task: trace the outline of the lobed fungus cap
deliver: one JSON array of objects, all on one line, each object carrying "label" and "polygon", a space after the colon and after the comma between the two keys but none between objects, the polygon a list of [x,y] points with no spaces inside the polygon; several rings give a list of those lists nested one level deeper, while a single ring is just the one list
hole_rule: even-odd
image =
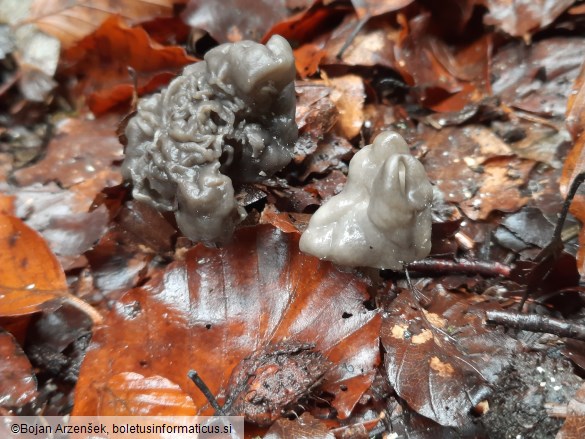
[{"label": "lobed fungus cap", "polygon": [[429,256],[431,244],[431,206],[433,191],[422,164],[410,154],[407,144],[399,134],[388,131],[378,135],[372,144],[361,149],[350,161],[347,183],[343,190],[320,207],[312,217],[300,240],[300,251],[343,265],[400,270],[404,264]]},{"label": "lobed fungus cap", "polygon": [[139,100],[136,114],[128,123],[125,134],[128,140],[122,171],[125,178],[133,182],[133,198],[152,205],[160,210],[174,212],[179,229],[191,240],[212,244],[226,242],[231,236],[235,225],[245,217],[245,211],[235,202],[233,183],[260,181],[286,166],[292,158],[292,151],[298,135],[295,120],[294,59],[290,45],[284,38],[275,35],[264,45],[250,41],[223,44],[209,51],[201,62],[186,67],[181,75],[173,80],[166,90]]}]

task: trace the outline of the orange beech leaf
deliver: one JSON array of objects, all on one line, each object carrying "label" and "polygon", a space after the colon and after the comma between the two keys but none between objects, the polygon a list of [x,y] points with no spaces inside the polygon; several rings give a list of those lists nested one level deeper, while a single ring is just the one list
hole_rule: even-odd
[{"label": "orange beech leaf", "polygon": [[64,295],[67,290],[65,275],[61,266],[45,242],[38,233],[31,229],[19,219],[11,216],[0,215],[0,316],[10,316],[26,314],[41,310],[44,303],[48,301]]},{"label": "orange beech leaf", "polygon": [[313,43],[308,43],[294,50],[295,62],[296,70],[303,80],[316,73],[322,58],[325,54],[321,47]]},{"label": "orange beech leaf", "polygon": [[0,215],[14,215],[15,206],[14,205],[14,196],[0,193]]},{"label": "orange beech leaf", "polygon": [[316,0],[311,7],[304,11],[300,12],[277,23],[266,33],[262,39],[263,43],[267,42],[271,36],[277,34],[282,36],[291,42],[292,47],[297,47],[300,43],[309,42],[324,31],[329,28],[330,24],[352,10],[350,6],[342,2],[338,2],[324,6],[323,0]]},{"label": "orange beech leaf", "polygon": [[64,272],[58,260],[41,236],[19,219],[8,215],[0,215],[0,317],[25,315],[46,309],[47,303],[57,299],[62,299],[86,313],[96,325],[102,322],[101,316],[97,311],[85,302],[69,293]]},{"label": "orange beech leaf", "polygon": [[27,21],[35,24],[45,32],[58,38],[64,46],[70,46],[91,33],[107,19],[114,15],[120,15],[130,23],[137,23],[161,16],[170,16],[173,12],[173,4],[180,2],[175,0],[77,0],[70,1],[54,0],[34,0],[30,7],[30,15]]},{"label": "orange beech leaf", "polygon": [[191,398],[176,384],[163,377],[157,376],[146,377],[138,373],[128,372],[112,376],[105,385],[104,396],[100,402],[98,416],[195,416],[196,408]]},{"label": "orange beech leaf", "polygon": [[[227,386],[232,371],[246,357],[270,345],[283,341],[310,343],[333,364],[322,379],[321,388],[335,396],[332,403],[341,418],[346,418],[372,382],[380,357],[378,340],[380,323],[379,311],[367,309],[366,284],[353,274],[340,272],[331,264],[300,253],[298,249],[298,233],[285,233],[269,225],[239,229],[230,245],[220,249],[213,249],[198,245],[184,254],[184,259],[170,264],[164,273],[157,273],[145,286],[128,291],[107,314],[105,324],[96,330],[81,369],[76,391],[74,414],[79,415],[93,415],[98,413],[108,393],[108,384],[114,376],[123,373],[137,373],[146,377],[159,376],[175,383],[193,399],[198,413],[211,413],[205,398],[188,377],[189,370],[195,370],[219,399],[224,399],[230,390]],[[143,404],[135,397],[136,406],[131,409],[140,412]],[[154,409],[149,401],[148,410]]]},{"label": "orange beech leaf", "polygon": [[108,19],[94,32],[63,53],[61,75],[77,78],[78,82],[73,89],[76,96],[87,97],[90,108],[95,114],[101,114],[120,104],[129,104],[134,88],[127,68],[131,68],[136,72],[137,86],[136,92],[140,95],[152,92],[169,82],[182,67],[198,60],[187,55],[183,48],[176,46],[163,46],[151,40],[145,30],[139,27],[128,27],[120,17],[113,16]]},{"label": "orange beech leaf", "polygon": [[0,406],[5,407],[20,407],[32,401],[36,395],[37,391],[36,381],[31,364],[19,345],[11,334],[0,330],[0,358],[3,358],[0,362]]}]

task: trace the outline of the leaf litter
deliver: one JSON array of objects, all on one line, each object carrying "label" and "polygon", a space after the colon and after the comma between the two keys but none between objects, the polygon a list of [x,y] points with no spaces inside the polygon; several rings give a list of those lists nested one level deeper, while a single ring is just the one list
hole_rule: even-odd
[{"label": "leaf litter", "polygon": [[[384,434],[412,437],[552,435],[566,422],[558,437],[570,437],[583,428],[581,379],[571,369],[585,365],[585,345],[550,326],[582,327],[583,230],[583,195],[577,191],[562,231],[554,230],[565,197],[583,169],[583,28],[581,4],[569,1],[552,4],[466,0],[440,8],[428,1],[287,1],[249,6],[241,15],[241,1],[222,9],[199,0],[143,2],[34,2],[28,16],[18,18],[59,39],[62,47],[56,68],[43,75],[30,74],[28,46],[6,46],[0,92],[0,210],[4,233],[0,328],[9,374],[16,387],[0,387],[1,410],[52,413],[72,407],[74,414],[208,414],[216,410],[187,374],[194,369],[227,412],[246,415],[248,437],[379,437]],[[118,169],[123,152],[115,128],[139,97],[160,89],[184,66],[219,42],[251,38],[263,42],[277,32],[291,41],[296,58],[299,137],[292,164],[269,181],[240,188],[237,198],[250,214],[228,246],[212,249],[190,243],[177,230],[174,220],[132,199]],[[400,132],[423,163],[435,187],[431,258],[412,264],[410,284],[401,273],[341,269],[298,252],[298,238],[316,208],[344,187],[349,158],[386,128]],[[509,317],[509,330],[485,322],[487,314]],[[524,315],[516,307],[525,300]],[[188,23],[197,27],[188,36]]]}]

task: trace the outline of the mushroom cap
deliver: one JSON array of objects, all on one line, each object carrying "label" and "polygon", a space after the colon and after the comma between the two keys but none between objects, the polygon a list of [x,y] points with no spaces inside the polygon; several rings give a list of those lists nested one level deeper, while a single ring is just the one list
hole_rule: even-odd
[{"label": "mushroom cap", "polygon": [[347,184],[341,192],[322,205],[314,214],[300,240],[300,251],[343,265],[352,266],[367,266],[377,268],[399,270],[406,263],[426,257],[430,252],[432,187],[421,163],[409,153],[408,146],[399,134],[387,131],[378,135],[372,144],[361,149],[350,162]]}]

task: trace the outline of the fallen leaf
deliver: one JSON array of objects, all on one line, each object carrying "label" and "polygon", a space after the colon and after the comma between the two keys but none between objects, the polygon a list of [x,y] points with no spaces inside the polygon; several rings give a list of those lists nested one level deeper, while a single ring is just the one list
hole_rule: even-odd
[{"label": "fallen leaf", "polygon": [[404,291],[390,304],[391,308],[384,319],[381,331],[381,341],[386,352],[385,365],[388,378],[395,391],[416,412],[444,426],[461,426],[472,421],[468,412],[488,395],[491,391],[490,385],[507,363],[518,346],[512,338],[501,333],[487,329],[483,323],[483,313],[485,309],[499,308],[496,303],[490,303],[473,294],[457,295],[448,292],[441,286],[435,289],[430,286],[425,289],[432,302],[426,310],[418,308],[408,291]]},{"label": "fallen leaf", "polygon": [[303,43],[312,40],[323,33],[323,29],[329,29],[333,23],[352,9],[346,4],[340,3],[336,3],[324,5],[324,0],[316,0],[307,10],[300,12],[277,23],[264,35],[261,42],[264,43],[268,41],[272,35],[278,34],[287,39],[293,47],[299,46]]},{"label": "fallen leaf", "polygon": [[153,92],[170,81],[181,67],[198,60],[187,55],[183,48],[176,46],[163,46],[151,40],[147,33],[141,27],[129,27],[119,17],[113,16],[102,23],[96,30],[63,53],[61,65],[58,75],[78,79],[72,91],[76,97],[86,97],[88,105],[94,114],[99,115],[121,104],[129,104],[134,90],[128,68],[132,68],[136,74],[137,86],[136,92],[141,95]]},{"label": "fallen leaf", "polygon": [[[348,65],[353,66],[382,66],[397,70],[395,50],[400,34],[400,27],[391,21],[383,18],[373,18],[366,23],[357,35],[352,39],[353,34],[360,21],[354,14],[345,17],[342,23],[331,32],[322,42],[324,56],[320,63],[324,66]],[[345,49],[340,59],[339,55],[342,49]]]},{"label": "fallen leaf", "polygon": [[245,39],[259,41],[266,32],[274,25],[284,19],[289,15],[285,0],[262,0],[251,3],[245,0],[227,0],[220,2],[211,2],[203,0],[190,0],[182,14],[182,18],[189,26],[207,31],[217,41],[221,43],[239,41]]},{"label": "fallen leaf", "polygon": [[526,204],[530,198],[522,195],[521,188],[526,182],[535,164],[533,161],[516,158],[511,148],[489,130],[480,126],[469,125],[464,128],[445,128],[438,132],[433,131],[423,135],[429,146],[429,150],[422,160],[429,177],[445,195],[445,201],[458,204],[468,217],[475,219],[485,219],[495,210],[506,212],[514,212]]},{"label": "fallen leaf", "polygon": [[99,405],[97,415],[102,416],[195,416],[196,408],[191,398],[176,384],[163,377],[157,376],[150,376],[146,377],[138,373],[129,372],[113,375],[104,386],[102,398]]},{"label": "fallen leaf", "polygon": [[429,88],[437,84],[445,91],[451,93],[457,92],[461,87],[457,79],[450,74],[448,70],[443,67],[433,52],[432,47],[433,41],[438,41],[437,37],[429,32],[430,17],[427,13],[415,17],[407,22],[404,18],[403,27],[395,51],[400,73],[408,84],[420,87]]},{"label": "fallen leaf", "polygon": [[45,32],[60,39],[64,46],[70,46],[96,30],[104,21],[113,16],[121,16],[130,23],[138,23],[155,17],[172,15],[174,0],[119,0],[115,2],[107,0],[74,0],[64,2],[60,0],[33,0],[27,21],[35,24]]},{"label": "fallen leaf", "polygon": [[585,130],[585,63],[583,63],[577,76],[574,81],[572,88],[567,101],[566,116],[566,124],[571,136],[575,139],[579,137]]},{"label": "fallen leaf", "polygon": [[491,67],[491,74],[493,75],[492,88],[494,95],[498,96],[509,106],[548,117],[562,117],[565,113],[568,99],[570,95],[567,89],[567,84],[575,80],[578,75],[585,51],[585,41],[581,38],[554,37],[539,41],[529,46],[517,41],[510,43],[497,51],[494,57]]},{"label": "fallen leaf", "polygon": [[334,170],[340,170],[347,169],[347,164],[342,161],[347,160],[351,158],[352,152],[355,150],[346,138],[330,133],[328,133],[323,140],[319,142],[317,147],[314,152],[308,155],[303,162],[305,170],[299,177],[301,181],[305,181],[311,174],[327,174]]},{"label": "fallen leaf", "polygon": [[295,146],[293,159],[295,163],[300,163],[304,160],[306,156],[311,154],[318,148],[318,142],[324,138],[326,134],[335,126],[339,118],[339,113],[331,98],[331,88],[325,85],[323,81],[315,82],[304,82],[296,84],[297,102],[295,119],[299,130],[299,138],[296,143]]},{"label": "fallen leaf", "polygon": [[353,5],[359,18],[361,19],[365,17],[372,17],[401,9],[407,6],[413,2],[413,0],[352,0]]},{"label": "fallen leaf", "polygon": [[556,436],[556,439],[577,439],[583,436],[585,429],[585,384],[583,384],[577,391],[574,396],[569,402],[567,406],[567,415],[563,426]]},{"label": "fallen leaf", "polygon": [[295,65],[297,72],[302,79],[306,79],[308,77],[313,75],[317,72],[322,59],[325,55],[325,53],[319,45],[313,43],[309,43],[299,47],[299,48],[293,50],[295,61]]},{"label": "fallen leaf", "polygon": [[286,233],[292,233],[303,232],[306,228],[310,219],[310,214],[303,214],[284,212],[280,212],[272,205],[267,205],[262,212],[259,220],[259,224],[269,224]]},{"label": "fallen leaf", "polygon": [[321,179],[315,180],[304,187],[305,190],[318,196],[322,204],[334,196],[340,193],[347,181],[347,176],[338,170],[334,170],[325,177]]},{"label": "fallen leaf", "polygon": [[30,228],[19,219],[8,215],[0,215],[0,316],[14,316],[32,313],[43,309],[43,304],[56,298],[64,296],[67,292],[67,285],[64,272],[58,261],[39,234]]},{"label": "fallen leaf", "polygon": [[32,367],[24,352],[10,333],[0,330],[0,358],[2,358],[2,362],[0,362],[0,405],[4,408],[19,408],[30,402],[37,396],[37,384]]},{"label": "fallen leaf", "polygon": [[522,37],[529,41],[531,35],[550,24],[570,6],[574,3],[574,0],[562,0],[551,2],[544,0],[479,0],[478,3],[482,4],[488,8],[489,12],[484,18],[484,23],[490,25],[495,25],[507,33],[513,36]]},{"label": "fallen leaf", "polygon": [[[585,172],[585,131],[582,122],[585,121],[585,64],[583,64],[579,73],[573,85],[568,102],[566,118],[567,122],[567,126],[570,132],[574,143],[565,160],[562,175],[560,179],[560,191],[562,195],[566,197],[574,180],[580,173]],[[570,212],[583,223],[585,220],[585,196],[578,192],[576,195],[570,208]],[[585,273],[585,228],[582,227],[579,237],[579,248],[577,257],[579,270],[580,273]]]},{"label": "fallen leaf", "polygon": [[120,161],[123,157],[123,151],[115,132],[119,117],[115,115],[110,115],[99,119],[69,118],[61,120],[56,127],[56,132],[47,147],[47,151],[44,157],[33,165],[16,171],[13,175],[15,181],[22,186],[53,181],[58,182],[60,186],[66,188],[90,179],[103,170],[110,169],[114,161]]},{"label": "fallen leaf", "polygon": [[529,201],[529,197],[522,195],[521,188],[526,183],[535,164],[533,161],[517,159],[502,158],[491,160],[482,167],[481,175],[478,179],[479,188],[473,197],[460,203],[460,207],[469,218],[476,220],[486,220],[492,211],[509,212],[514,212],[521,208]]},{"label": "fallen leaf", "polygon": [[105,386],[112,377],[120,373],[139,373],[146,376],[158,375],[177,384],[192,398],[199,413],[210,413],[205,398],[187,377],[189,370],[194,369],[219,399],[226,397],[228,379],[234,368],[244,357],[258,351],[268,344],[286,340],[315,343],[317,349],[334,365],[324,377],[322,388],[335,396],[333,403],[341,418],[347,417],[373,379],[379,358],[378,335],[380,320],[377,311],[369,311],[362,303],[367,299],[366,286],[352,274],[340,272],[330,264],[298,252],[298,233],[286,234],[270,226],[262,225],[237,231],[232,243],[221,249],[211,249],[198,245],[186,253],[183,260],[171,264],[163,275],[157,274],[143,287],[128,291],[107,314],[106,323],[95,332],[81,371],[76,391],[74,414],[79,415],[96,414],[107,392]]},{"label": "fallen leaf", "polygon": [[109,171],[102,171],[93,178],[73,186],[69,190],[60,188],[53,183],[43,186],[37,184],[20,188],[11,188],[15,195],[17,202],[16,216],[25,220],[26,224],[41,234],[48,243],[51,250],[59,259],[63,267],[69,269],[86,265],[82,255],[98,241],[106,231],[109,220],[108,212],[103,206],[88,212],[91,205],[98,192],[102,190],[103,186],[115,184],[120,177],[119,172],[112,176]]},{"label": "fallen leaf", "polygon": [[330,98],[337,108],[339,115],[337,122],[337,127],[340,134],[349,140],[358,135],[364,121],[364,114],[363,110],[365,99],[365,90],[363,81],[360,76],[350,74],[330,79],[325,82],[332,88]]},{"label": "fallen leaf", "polygon": [[336,436],[326,428],[323,422],[313,417],[308,413],[303,413],[299,418],[294,420],[282,419],[277,420],[263,437],[266,439],[308,438],[315,439],[334,439]]}]

